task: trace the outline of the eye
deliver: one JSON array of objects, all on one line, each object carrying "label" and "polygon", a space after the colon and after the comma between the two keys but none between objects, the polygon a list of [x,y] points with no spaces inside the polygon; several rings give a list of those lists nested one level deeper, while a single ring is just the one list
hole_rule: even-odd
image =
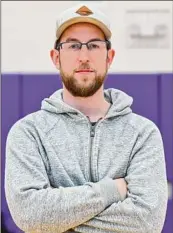
[{"label": "eye", "polygon": [[101,48],[100,47],[98,43],[92,43],[94,42],[88,44],[88,48],[89,50]]},{"label": "eye", "polygon": [[69,45],[69,49],[78,50],[80,49],[80,44],[78,43],[70,43]]}]

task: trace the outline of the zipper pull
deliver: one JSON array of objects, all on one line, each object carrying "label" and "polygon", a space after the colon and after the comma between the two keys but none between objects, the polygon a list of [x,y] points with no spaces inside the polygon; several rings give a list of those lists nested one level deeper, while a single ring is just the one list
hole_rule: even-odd
[{"label": "zipper pull", "polygon": [[92,126],[90,136],[93,137],[95,136],[95,131]]}]

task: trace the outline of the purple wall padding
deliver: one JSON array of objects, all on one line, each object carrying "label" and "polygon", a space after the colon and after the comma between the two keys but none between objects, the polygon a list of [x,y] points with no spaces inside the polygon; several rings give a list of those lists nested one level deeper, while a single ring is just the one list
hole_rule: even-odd
[{"label": "purple wall padding", "polygon": [[106,81],[105,86],[105,88],[111,87],[122,90],[133,97],[133,101],[132,110],[137,113],[141,114],[143,116],[148,118],[153,121],[158,125],[159,125],[159,121],[158,110],[159,106],[158,99],[158,87],[157,89],[158,81],[158,75],[150,74],[117,74],[115,75],[111,74]]},{"label": "purple wall padding", "polygon": [[61,85],[60,79],[58,75],[40,75],[36,74],[38,75],[23,75],[22,98],[23,99],[22,112],[23,116],[40,109],[41,107],[41,102],[44,98],[49,97],[52,93],[61,88],[62,88],[62,83]]},{"label": "purple wall padding", "polygon": [[[160,128],[163,138],[165,152],[166,158],[166,165],[168,181],[172,184],[172,190],[173,188],[173,74],[165,74],[161,76],[160,85],[160,87],[159,85],[161,95],[160,102],[160,115],[161,117]],[[168,202],[167,213],[163,230],[163,233],[173,233],[173,195],[170,200]],[[173,189],[172,192],[173,194]]]},{"label": "purple wall padding", "polygon": [[14,123],[19,119],[20,115],[21,106],[20,105],[20,98],[21,98],[20,94],[21,76],[16,74],[16,75],[11,74],[8,75],[3,75],[1,76],[2,80],[2,106],[2,116],[1,114],[2,120],[2,127],[1,132],[2,136],[1,143],[1,153],[2,157],[1,162],[1,172],[2,170],[1,179],[1,213],[3,214],[4,222],[5,225],[7,230],[12,233],[17,233],[21,232],[16,226],[13,221],[9,212],[5,197],[4,186],[4,177],[5,155],[5,150],[6,138],[9,130]]},{"label": "purple wall padding", "polygon": [[[160,127],[163,137],[165,152],[167,156],[167,167],[168,179],[173,181],[173,76],[171,73],[170,75],[166,74],[168,75],[163,75],[161,78],[161,85],[160,85],[162,97],[160,103],[161,109],[160,113],[161,119]],[[172,215],[172,219],[173,221],[173,217]]]},{"label": "purple wall padding", "polygon": [[[164,143],[167,168],[167,174],[169,182],[173,183],[173,74],[162,74],[164,75],[156,74],[109,74],[105,84],[105,88],[114,88],[122,90],[133,97],[134,101],[132,107],[133,111],[148,118],[157,124],[162,134]],[[7,134],[12,125],[19,119],[31,113],[40,109],[41,105],[41,101],[45,98],[50,96],[53,92],[62,87],[60,77],[56,74],[26,74],[20,75],[14,74],[3,74],[2,79],[2,149],[1,147],[2,159],[1,167],[2,175],[1,177],[2,187],[4,186],[4,174],[5,152],[5,146]],[[23,232],[17,228],[13,221],[9,212],[4,193],[3,187],[1,190],[2,202],[1,213],[2,211],[5,218],[5,224],[8,232],[17,233]],[[172,196],[168,202],[167,215],[162,233],[173,233],[173,201]]]},{"label": "purple wall padding", "polygon": [[168,201],[167,209],[166,216],[166,217],[164,225],[162,232],[163,233],[173,233],[173,198],[169,200]]}]

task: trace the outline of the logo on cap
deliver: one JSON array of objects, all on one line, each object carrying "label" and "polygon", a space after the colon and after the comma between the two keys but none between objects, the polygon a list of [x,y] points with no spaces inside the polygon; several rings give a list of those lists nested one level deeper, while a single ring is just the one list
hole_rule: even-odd
[{"label": "logo on cap", "polygon": [[84,6],[80,7],[76,12],[76,13],[81,15],[86,16],[93,14],[93,13],[88,7]]}]

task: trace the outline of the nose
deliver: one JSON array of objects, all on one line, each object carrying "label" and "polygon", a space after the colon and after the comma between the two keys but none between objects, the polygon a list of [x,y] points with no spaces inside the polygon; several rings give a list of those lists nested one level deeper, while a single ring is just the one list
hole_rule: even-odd
[{"label": "nose", "polygon": [[87,45],[83,45],[80,51],[79,52],[79,61],[85,63],[85,62],[89,62],[89,55],[88,50],[86,46]]}]

